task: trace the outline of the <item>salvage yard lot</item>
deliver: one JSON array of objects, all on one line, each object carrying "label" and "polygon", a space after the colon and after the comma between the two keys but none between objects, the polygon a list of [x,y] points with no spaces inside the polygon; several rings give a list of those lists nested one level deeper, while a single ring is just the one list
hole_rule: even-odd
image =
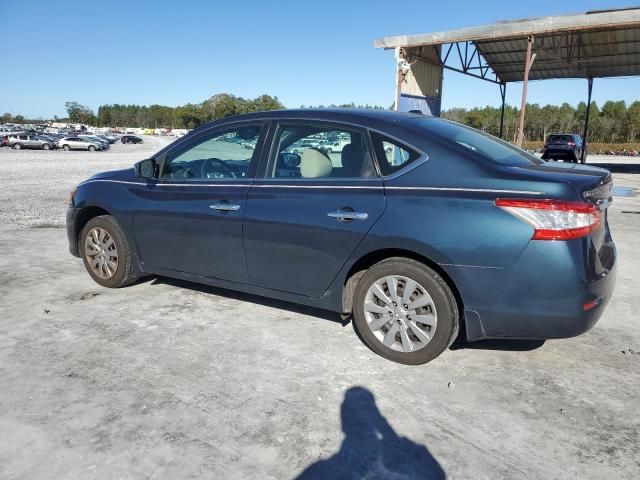
[{"label": "salvage yard lot", "polygon": [[[0,479],[219,478],[294,479],[309,467],[331,479],[341,469],[376,463],[381,478],[390,477],[384,468],[416,478],[488,479],[499,478],[640,478],[640,323],[640,253],[640,196],[616,196],[608,217],[619,254],[617,287],[608,309],[592,331],[574,339],[545,342],[502,342],[458,343],[427,366],[409,367],[385,361],[365,348],[351,329],[335,314],[243,294],[162,278],[150,278],[122,290],[103,289],[91,281],[80,260],[68,255],[64,222],[67,195],[74,185],[96,172],[127,167],[159,150],[169,139],[144,136],[144,145],[114,144],[108,152],[53,152],[0,150],[0,387]],[[640,173],[613,173],[619,193],[640,195]],[[604,162],[635,162],[639,160],[605,158]]]}]

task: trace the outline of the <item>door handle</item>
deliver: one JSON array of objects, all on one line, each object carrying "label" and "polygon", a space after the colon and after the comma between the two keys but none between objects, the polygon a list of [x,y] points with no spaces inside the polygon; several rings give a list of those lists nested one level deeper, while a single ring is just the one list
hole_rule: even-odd
[{"label": "door handle", "polygon": [[218,203],[216,204],[210,205],[210,208],[217,211],[237,211],[240,209],[240,205],[235,204],[223,203]]},{"label": "door handle", "polygon": [[366,220],[368,217],[368,213],[351,211],[339,210],[341,211],[331,212],[327,213],[327,216],[334,218],[340,221],[362,220]]}]

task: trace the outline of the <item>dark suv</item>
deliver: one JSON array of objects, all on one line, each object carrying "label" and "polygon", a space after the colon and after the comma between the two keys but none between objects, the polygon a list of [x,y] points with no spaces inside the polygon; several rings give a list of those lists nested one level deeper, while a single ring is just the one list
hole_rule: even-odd
[{"label": "dark suv", "polygon": [[138,144],[143,143],[143,140],[139,137],[131,135],[125,135],[121,137],[121,142],[124,144]]},{"label": "dark suv", "polygon": [[544,145],[544,149],[542,157],[544,159],[561,159],[568,160],[574,163],[585,163],[582,159],[582,154],[583,144],[582,139],[579,135],[569,134],[553,134],[548,136]]}]

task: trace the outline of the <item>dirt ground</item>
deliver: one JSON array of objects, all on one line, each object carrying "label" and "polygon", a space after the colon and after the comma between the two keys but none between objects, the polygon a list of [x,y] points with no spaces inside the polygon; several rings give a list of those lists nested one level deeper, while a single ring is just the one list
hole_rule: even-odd
[{"label": "dirt ground", "polygon": [[378,479],[569,479],[640,479],[640,313],[638,240],[640,236],[640,173],[640,166],[623,166],[629,159],[591,159],[613,164],[617,195],[610,211],[610,225],[619,250],[618,279],[614,297],[595,329],[577,338],[545,342],[485,342],[455,345],[432,363],[417,367],[397,365],[372,354],[336,314],[164,278],[152,278],[125,289],[107,290],[92,282],[80,260],[69,255],[63,226],[66,197],[72,186],[95,172],[128,166],[158,150],[167,139],[146,137],[143,145],[116,145],[108,152],[39,152],[0,150],[0,479],[249,479],[340,478],[345,471]]}]

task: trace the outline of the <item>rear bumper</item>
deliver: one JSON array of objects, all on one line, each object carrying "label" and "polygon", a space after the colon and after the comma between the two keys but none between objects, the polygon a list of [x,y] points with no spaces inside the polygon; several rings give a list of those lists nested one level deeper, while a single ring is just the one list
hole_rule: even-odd
[{"label": "rear bumper", "polygon": [[543,152],[542,157],[543,159],[552,158],[573,158],[577,157],[578,153],[575,149],[567,150],[569,149],[558,150],[554,150],[550,149]]},{"label": "rear bumper", "polygon": [[80,209],[73,207],[68,207],[66,214],[66,229],[69,246],[69,251],[73,256],[80,257],[77,238],[77,220]]},{"label": "rear bumper", "polygon": [[465,322],[468,341],[486,338],[515,338],[538,339],[566,338],[579,335],[591,329],[600,318],[613,293],[616,277],[616,252],[612,241],[609,247],[606,270],[600,269],[598,274],[590,265],[584,252],[589,248],[589,238],[562,242],[532,241],[517,261],[509,268],[497,269],[466,267],[455,267],[451,272],[452,277],[458,276],[462,299],[465,307]]}]

